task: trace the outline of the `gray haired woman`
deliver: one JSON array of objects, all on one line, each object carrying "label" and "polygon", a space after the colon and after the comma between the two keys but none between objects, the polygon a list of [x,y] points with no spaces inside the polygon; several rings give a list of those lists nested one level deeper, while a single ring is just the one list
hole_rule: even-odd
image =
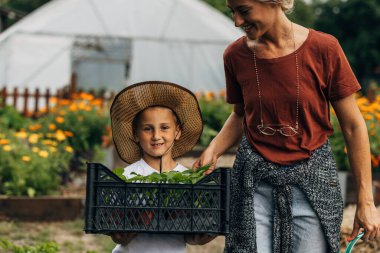
[{"label": "gray haired woman", "polygon": [[293,0],[227,0],[236,26],[243,29],[246,35],[229,45],[224,54],[227,95],[227,102],[235,105],[234,109],[221,131],[213,140],[194,165],[216,164],[218,158],[235,143],[241,140],[232,173],[231,232],[227,237],[225,252],[248,253],[284,252],[335,253],[339,251],[340,226],[342,221],[343,203],[340,192],[335,163],[328,139],[333,132],[329,119],[329,104],[331,103],[338,117],[346,142],[350,164],[354,172],[358,191],[358,204],[351,238],[355,237],[362,227],[365,231],[364,239],[380,238],[380,216],[374,204],[372,193],[369,144],[366,126],[355,101],[354,93],[361,89],[337,40],[331,35],[303,27],[290,21],[284,13],[293,7]]}]

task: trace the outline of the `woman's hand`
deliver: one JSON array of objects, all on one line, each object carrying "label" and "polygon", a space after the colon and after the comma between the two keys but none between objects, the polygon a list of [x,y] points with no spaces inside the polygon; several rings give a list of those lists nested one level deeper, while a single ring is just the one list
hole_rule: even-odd
[{"label": "woman's hand", "polygon": [[191,245],[202,245],[206,244],[211,241],[215,239],[217,237],[213,235],[203,234],[195,234],[193,235],[185,235],[185,239],[186,243],[190,244]]},{"label": "woman's hand", "polygon": [[127,245],[129,243],[136,237],[137,233],[111,233],[110,235],[112,239],[115,243],[123,245]]},{"label": "woman's hand", "polygon": [[368,240],[372,240],[376,238],[380,238],[380,214],[376,208],[373,202],[372,203],[363,205],[358,205],[355,215],[353,230],[350,237],[347,239],[350,241],[354,239],[360,232],[360,228],[364,228],[364,233],[363,240],[367,241]]},{"label": "woman's hand", "polygon": [[195,169],[196,168],[207,165],[210,165],[210,168],[204,173],[206,174],[210,174],[216,167],[217,160],[218,158],[216,154],[214,152],[212,148],[212,147],[209,146],[206,150],[204,150],[199,159],[193,164],[193,168]]}]

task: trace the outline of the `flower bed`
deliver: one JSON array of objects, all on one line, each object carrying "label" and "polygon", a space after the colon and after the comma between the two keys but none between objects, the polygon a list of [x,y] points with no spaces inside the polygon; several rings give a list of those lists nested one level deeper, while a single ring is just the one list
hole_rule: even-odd
[{"label": "flower bed", "polygon": [[[70,170],[81,168],[84,160],[93,158],[97,153],[107,133],[107,115],[101,106],[101,101],[86,93],[78,93],[70,100],[58,100],[54,98],[50,101],[53,105],[49,113],[37,119],[31,119],[20,115],[14,108],[9,106],[0,109],[0,195],[25,196],[34,196],[54,194],[62,182],[68,181]],[[40,113],[44,113],[44,109]]]}]

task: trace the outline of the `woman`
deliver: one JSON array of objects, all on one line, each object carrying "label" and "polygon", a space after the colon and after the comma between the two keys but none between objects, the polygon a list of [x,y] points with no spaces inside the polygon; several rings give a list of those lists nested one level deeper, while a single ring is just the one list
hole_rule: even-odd
[{"label": "woman", "polygon": [[232,174],[231,223],[231,233],[227,237],[226,252],[301,252],[336,253],[339,249],[340,226],[342,219],[343,205],[333,155],[327,139],[333,132],[329,119],[329,103],[331,103],[338,117],[346,142],[351,167],[355,175],[358,191],[358,204],[351,238],[355,237],[363,227],[365,231],[365,241],[380,237],[380,216],[374,205],[372,193],[369,144],[366,126],[355,101],[354,94],[360,87],[337,40],[333,36],[303,27],[290,21],[284,13],[292,8],[294,0],[226,0],[232,12],[235,26],[240,27],[245,31],[246,35],[231,44],[224,53],[224,57],[227,92],[227,102],[234,104],[234,109],[224,126],[194,165],[214,164],[223,153],[241,139]]}]

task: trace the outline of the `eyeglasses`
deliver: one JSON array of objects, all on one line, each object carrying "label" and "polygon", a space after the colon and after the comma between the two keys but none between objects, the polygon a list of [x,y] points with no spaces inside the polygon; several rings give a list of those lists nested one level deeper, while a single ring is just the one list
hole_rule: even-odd
[{"label": "eyeglasses", "polygon": [[294,128],[288,125],[279,125],[273,124],[269,125],[265,125],[261,124],[263,125],[258,125],[257,127],[261,134],[268,135],[270,136],[276,134],[276,132],[279,132],[281,135],[289,137],[289,136],[293,136],[297,134],[298,134],[297,128]]}]

